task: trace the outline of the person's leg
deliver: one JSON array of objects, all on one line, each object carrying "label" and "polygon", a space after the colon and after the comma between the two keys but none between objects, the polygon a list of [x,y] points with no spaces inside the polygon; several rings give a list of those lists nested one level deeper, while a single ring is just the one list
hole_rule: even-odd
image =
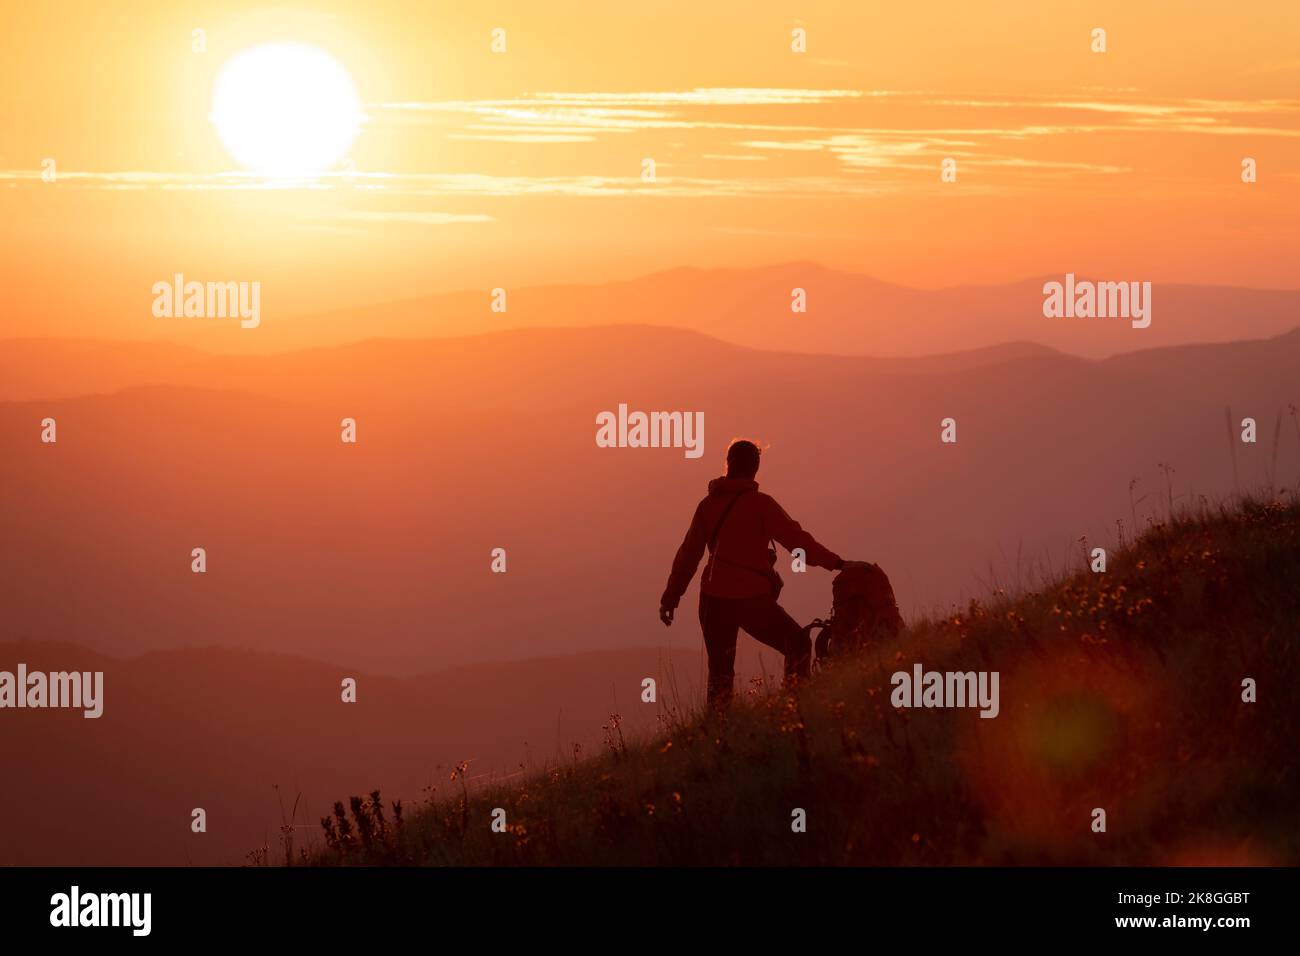
[{"label": "person's leg", "polygon": [[708,704],[714,708],[723,709],[730,701],[733,693],[735,660],[739,625],[735,608],[739,602],[700,594],[699,615],[708,661]]},{"label": "person's leg", "polygon": [[810,672],[812,641],[807,632],[773,599],[764,597],[743,602],[739,623],[744,630],[756,639],[782,653],[785,659],[785,675],[787,682],[808,677]]}]

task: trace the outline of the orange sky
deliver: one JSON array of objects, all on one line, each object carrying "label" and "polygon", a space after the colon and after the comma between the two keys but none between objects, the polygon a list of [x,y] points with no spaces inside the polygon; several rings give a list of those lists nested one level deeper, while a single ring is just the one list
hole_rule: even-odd
[{"label": "orange sky", "polygon": [[[603,281],[686,264],[738,266],[804,259],[918,286],[998,282],[1069,271],[1152,281],[1177,280],[1296,288],[1300,186],[1300,5],[1290,0],[1235,4],[1164,2],[708,3],[342,3],[295,6],[180,1],[138,8],[99,3],[8,4],[0,18],[0,246],[4,304],[0,335],[150,336],[149,287],[179,271],[197,279],[260,280],[266,304],[293,314],[458,288]],[[354,79],[368,120],[349,153],[351,178],[332,173],[310,187],[268,188],[238,170],[208,121],[214,76],[230,55],[261,42],[311,42],[338,58]],[[1259,183],[1239,181],[1243,156],[1258,159]],[[1090,52],[1092,28],[1107,29],[1107,53]],[[939,181],[943,158],[957,159],[958,182]],[[491,28],[506,29],[507,52],[490,52]],[[807,29],[807,53],[790,51],[793,28]],[[657,182],[641,182],[642,159],[656,160]],[[56,160],[58,181],[40,181],[44,158]],[[192,51],[192,30],[205,30],[207,52]]]}]

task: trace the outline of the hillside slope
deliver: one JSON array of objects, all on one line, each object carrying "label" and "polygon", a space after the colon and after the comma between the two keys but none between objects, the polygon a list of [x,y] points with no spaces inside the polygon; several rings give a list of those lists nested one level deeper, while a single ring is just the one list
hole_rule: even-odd
[{"label": "hillside slope", "polygon": [[[674,686],[687,700],[697,695],[702,662],[696,647],[635,647],[389,677],[296,656],[217,647],[157,651],[133,657],[106,656],[73,644],[38,641],[8,642],[0,635],[0,671],[14,672],[21,662],[31,671],[103,671],[104,704],[102,717],[90,721],[74,710],[1,709],[0,770],[18,785],[0,789],[0,865],[135,866],[236,865],[287,821],[310,833],[337,793],[362,786],[418,795],[428,785],[444,790],[445,768],[465,762],[469,783],[508,776],[582,749],[599,752],[602,723],[612,710],[627,709],[646,674]],[[629,713],[629,729],[653,730],[658,710]],[[208,832],[192,833],[190,811],[199,806],[207,812]],[[357,703],[341,702],[342,677],[356,680]],[[665,692],[660,705],[672,708],[673,696]]]},{"label": "hillside slope", "polygon": [[[552,769],[519,785],[441,798],[405,812],[399,825],[391,804],[354,797],[351,811],[327,821],[327,843],[310,858],[319,863],[533,864],[1295,864],[1300,861],[1300,786],[1295,759],[1300,601],[1300,506],[1294,503],[1203,511],[1150,527],[1137,543],[1110,555],[1106,574],[1083,571],[1014,600],[972,605],[960,615],[915,626],[896,642],[824,670],[795,697],[754,687],[723,723],[686,719],[649,741],[625,743],[614,728],[602,758]],[[895,709],[890,703],[892,672],[910,670],[917,661],[928,670],[1000,672],[1000,714],[989,720],[970,709]],[[1243,702],[1243,679],[1257,681],[1258,702]],[[493,808],[505,810],[506,833],[491,830]],[[807,832],[792,833],[792,812],[806,811]],[[1106,810],[1106,832],[1093,832],[1094,809]]]}]

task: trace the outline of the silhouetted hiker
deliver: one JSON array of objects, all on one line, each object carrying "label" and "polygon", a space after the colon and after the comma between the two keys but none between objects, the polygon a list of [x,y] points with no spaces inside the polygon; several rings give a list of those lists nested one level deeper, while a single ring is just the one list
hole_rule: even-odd
[{"label": "silhouetted hiker", "polygon": [[672,624],[675,611],[707,547],[711,555],[702,576],[699,613],[708,659],[708,698],[711,705],[724,708],[732,696],[738,629],[743,628],[749,635],[784,654],[786,684],[809,675],[812,641],[805,631],[777,602],[782,582],[774,567],[777,552],[768,545],[773,539],[789,550],[803,548],[809,564],[838,571],[847,563],[819,543],[783,510],[771,496],[759,492],[755,478],[760,462],[760,449],[750,441],[736,440],[727,449],[727,475],[710,481],[708,495],[697,507],[683,543],[678,550],[660,604],[660,618],[667,627]]}]

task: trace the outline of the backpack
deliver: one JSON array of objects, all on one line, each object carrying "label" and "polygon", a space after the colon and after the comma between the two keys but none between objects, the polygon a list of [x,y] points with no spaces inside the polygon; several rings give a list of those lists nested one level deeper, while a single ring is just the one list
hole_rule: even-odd
[{"label": "backpack", "polygon": [[817,661],[827,659],[847,653],[885,638],[895,637],[902,631],[903,623],[889,578],[877,564],[868,564],[846,569],[838,573],[832,583],[832,614],[828,620],[817,619],[804,629],[808,632],[820,626],[821,630],[815,642]]}]

